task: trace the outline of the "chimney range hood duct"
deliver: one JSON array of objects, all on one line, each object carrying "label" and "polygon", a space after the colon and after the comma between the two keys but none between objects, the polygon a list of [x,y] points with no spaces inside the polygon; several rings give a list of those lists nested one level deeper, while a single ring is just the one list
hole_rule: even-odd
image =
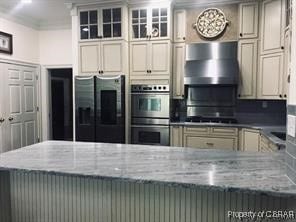
[{"label": "chimney range hood duct", "polygon": [[186,59],[184,81],[184,85],[238,85],[239,67],[237,57],[237,42],[213,42],[211,43],[202,43],[190,44],[186,45]]}]

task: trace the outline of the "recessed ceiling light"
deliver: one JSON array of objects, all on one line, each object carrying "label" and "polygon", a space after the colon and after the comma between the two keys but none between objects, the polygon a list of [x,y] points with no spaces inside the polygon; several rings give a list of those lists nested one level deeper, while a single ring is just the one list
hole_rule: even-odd
[{"label": "recessed ceiling light", "polygon": [[25,4],[29,4],[32,3],[32,0],[21,0],[21,2]]}]

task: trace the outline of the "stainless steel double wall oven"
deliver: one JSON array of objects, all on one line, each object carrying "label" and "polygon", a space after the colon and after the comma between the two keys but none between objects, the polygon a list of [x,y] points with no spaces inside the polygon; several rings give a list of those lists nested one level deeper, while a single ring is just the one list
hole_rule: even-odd
[{"label": "stainless steel double wall oven", "polygon": [[170,102],[169,85],[131,85],[132,107],[132,143],[135,144],[163,145],[169,145],[169,129],[170,107]]}]

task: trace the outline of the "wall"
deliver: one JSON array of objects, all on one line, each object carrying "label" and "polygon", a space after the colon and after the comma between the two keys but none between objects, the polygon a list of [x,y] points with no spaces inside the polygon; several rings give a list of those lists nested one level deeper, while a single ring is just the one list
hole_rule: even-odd
[{"label": "wall", "polygon": [[[221,5],[217,7],[223,11],[226,17],[230,22],[226,29],[226,31],[218,38],[214,40],[216,41],[237,41],[238,39],[238,25],[239,27],[238,20],[239,22],[238,15],[238,4],[230,4],[228,5]],[[186,41],[187,43],[196,42],[201,42],[205,40],[197,33],[196,29],[193,28],[193,24],[196,23],[197,16],[205,9],[209,7],[200,7],[196,8],[186,9],[186,25],[187,23],[186,31],[187,29],[186,37]]]},{"label": "wall", "polygon": [[69,30],[56,30],[40,31],[39,34],[39,53],[40,57],[39,61],[41,65],[67,65],[72,64],[72,33],[71,29],[67,29]]},{"label": "wall", "polygon": [[16,23],[2,18],[0,18],[0,30],[4,32],[6,32],[13,35],[13,55],[0,54],[0,58],[22,61],[23,62],[35,63],[39,63],[39,38],[38,31],[33,29]]}]

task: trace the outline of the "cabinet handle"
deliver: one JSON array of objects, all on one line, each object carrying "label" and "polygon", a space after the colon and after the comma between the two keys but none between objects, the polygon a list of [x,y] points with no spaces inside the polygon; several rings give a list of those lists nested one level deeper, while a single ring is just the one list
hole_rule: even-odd
[{"label": "cabinet handle", "polygon": [[239,34],[241,38],[243,35],[242,33]]},{"label": "cabinet handle", "polygon": [[12,117],[9,117],[8,120],[11,121],[15,118]]},{"label": "cabinet handle", "polygon": [[287,82],[290,83],[290,73],[287,78]]},{"label": "cabinet handle", "polygon": [[2,123],[6,120],[4,118],[0,118],[0,123]]},{"label": "cabinet handle", "polygon": [[213,146],[215,144],[211,143],[205,143],[209,146]]}]

